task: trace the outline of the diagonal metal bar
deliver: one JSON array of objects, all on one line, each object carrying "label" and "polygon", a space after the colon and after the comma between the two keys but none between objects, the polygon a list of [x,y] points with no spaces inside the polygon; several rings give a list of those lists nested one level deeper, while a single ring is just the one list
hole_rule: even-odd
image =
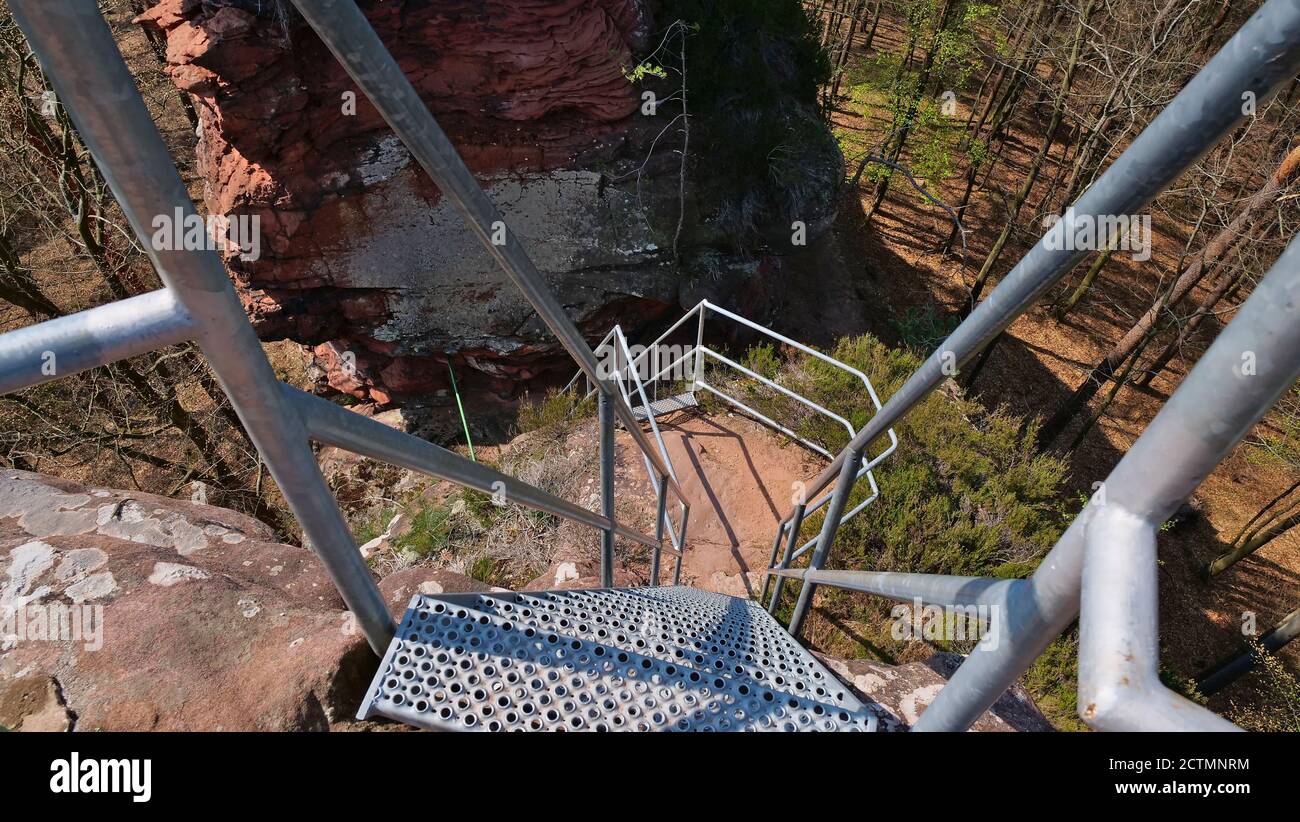
[{"label": "diagonal metal bar", "polygon": [[[610,519],[459,454],[345,409],[326,400],[282,383],[278,387],[285,401],[302,420],[308,436],[313,440],[448,481],[489,494],[504,493],[506,500],[602,530],[611,528]],[[614,524],[616,534],[652,548],[661,546],[655,539],[622,525]],[[673,547],[663,547],[664,552],[678,553]]]}]

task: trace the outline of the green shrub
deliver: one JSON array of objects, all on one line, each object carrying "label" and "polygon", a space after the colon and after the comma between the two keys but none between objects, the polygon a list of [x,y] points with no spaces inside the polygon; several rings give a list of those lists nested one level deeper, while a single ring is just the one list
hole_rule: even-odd
[{"label": "green shrub", "polygon": [[[873,472],[882,491],[878,500],[842,527],[835,548],[839,566],[917,572],[1020,577],[1030,570],[1060,535],[1066,514],[1060,493],[1067,469],[1063,459],[1037,453],[1034,441],[1035,424],[1028,424],[1001,409],[991,412],[976,402],[939,391],[926,398],[896,427],[900,447]],[[848,419],[857,429],[875,413],[858,378],[815,358],[801,357],[798,366],[786,369],[778,381],[830,409],[849,409]],[[888,349],[870,336],[843,339],[831,355],[865,373],[882,397],[891,396],[922,361],[910,353]],[[818,415],[805,418],[800,433],[836,452],[848,441],[847,431]],[[850,506],[866,498],[870,489],[864,480],[855,490]],[[878,442],[871,453],[879,453],[885,444]]]},{"label": "green shrub", "polygon": [[577,417],[589,416],[594,412],[595,402],[591,399],[582,399],[577,390],[571,391],[550,390],[541,400],[534,400],[527,395],[518,410],[518,426],[520,433],[554,428]]},{"label": "green shrub", "polygon": [[[951,384],[925,398],[896,428],[899,447],[873,471],[881,493],[876,501],[840,527],[827,568],[1022,578],[1030,575],[1064,529],[1069,514],[1062,490],[1067,468],[1063,459],[1035,451],[1036,424],[1023,421],[1002,409],[990,410],[964,397]],[[810,635],[831,637],[818,643],[844,655],[869,655],[889,662],[916,656],[916,649],[889,635],[890,602],[856,593],[823,588],[819,592],[819,626]],[[844,417],[858,430],[876,413],[860,379],[813,357],[801,355],[780,361],[775,381]],[[759,411],[790,425],[795,432],[835,454],[848,442],[846,428],[751,380],[737,380],[727,388]],[[830,355],[866,373],[881,398],[891,397],[922,362],[913,352],[888,348],[871,336],[842,339]],[[1067,638],[1057,642],[1030,674],[1031,688],[1057,725],[1073,726],[1074,658]],[[771,373],[773,350],[759,347],[749,353],[744,362],[761,373]],[[871,490],[865,478],[856,485],[848,504],[850,510],[867,497]],[[821,513],[805,521],[801,542],[811,539],[821,527]],[[935,643],[943,649],[969,653],[973,642]],[[789,608],[798,585],[787,586],[784,607]],[[874,443],[869,454],[879,455],[889,441]],[[835,626],[852,625],[852,634],[827,627],[827,621]]]},{"label": "green shrub", "polygon": [[926,356],[948,337],[961,321],[959,317],[939,314],[931,303],[923,309],[909,308],[900,316],[893,319],[892,324],[898,332],[902,343],[906,348]]},{"label": "green shrub", "polygon": [[439,505],[429,504],[410,510],[411,522],[410,530],[394,540],[393,546],[398,556],[410,551],[416,558],[423,559],[432,557],[448,547],[452,536],[453,518],[450,508]]}]

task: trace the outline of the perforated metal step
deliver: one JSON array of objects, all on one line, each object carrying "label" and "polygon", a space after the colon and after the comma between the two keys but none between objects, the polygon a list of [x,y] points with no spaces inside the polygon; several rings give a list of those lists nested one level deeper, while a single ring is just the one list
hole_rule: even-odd
[{"label": "perforated metal step", "polygon": [[382,715],[420,727],[453,730],[858,730],[876,730],[876,716],[756,604],[742,599],[680,587],[414,596],[358,714],[360,718]]},{"label": "perforated metal step", "polygon": [[[685,393],[652,402],[648,407],[656,418],[665,414],[697,406],[698,404],[693,394]],[[647,405],[638,405],[632,409],[634,417],[640,420],[647,419]]]}]

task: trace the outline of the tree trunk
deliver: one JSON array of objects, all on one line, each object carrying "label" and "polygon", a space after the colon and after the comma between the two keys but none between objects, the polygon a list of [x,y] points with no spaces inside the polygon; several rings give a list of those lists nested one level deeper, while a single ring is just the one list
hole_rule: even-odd
[{"label": "tree trunk", "polygon": [[848,31],[842,42],[833,71],[834,78],[823,107],[826,112],[830,112],[834,107],[835,101],[838,97],[843,75],[857,30],[861,14],[867,0],[859,0],[853,10]]},{"label": "tree trunk", "polygon": [[1300,522],[1300,511],[1296,511],[1274,523],[1241,544],[1222,554],[1214,560],[1207,567],[1205,573],[1208,578],[1219,573],[1252,554],[1292,528]]},{"label": "tree trunk", "polygon": [[[1233,658],[1223,661],[1207,672],[1198,677],[1197,688],[1198,692],[1205,696],[1211,696],[1224,688],[1251,670],[1258,660],[1253,648]],[[1261,637],[1259,644],[1262,649],[1270,654],[1276,652],[1300,635],[1300,608],[1297,608],[1284,617],[1280,622]]]},{"label": "tree trunk", "polygon": [[1087,293],[1106,264],[1114,253],[1113,247],[1104,251],[1097,256],[1081,281],[1069,298],[1055,310],[1054,314],[1058,320],[1064,319],[1079,303]]},{"label": "tree trunk", "polygon": [[1090,371],[1079,387],[1044,425],[1038,434],[1040,447],[1048,447],[1078,413],[1115,374],[1123,364],[1151,334],[1163,312],[1180,302],[1202,278],[1209,263],[1219,258],[1235,243],[1252,218],[1261,210],[1272,204],[1279,191],[1293,179],[1300,167],[1300,145],[1290,152],[1264,185],[1242,208],[1232,222],[1215,236],[1169,288]]},{"label": "tree trunk", "polygon": [[1243,269],[1232,276],[1223,276],[1212,292],[1202,301],[1185,321],[1174,340],[1170,341],[1134,383],[1140,386],[1149,385],[1168,365],[1187,343],[1202,322],[1215,311],[1217,305],[1244,277],[1247,272]]},{"label": "tree trunk", "polygon": [[[892,140],[892,149],[886,148],[885,158],[897,164],[911,131],[923,97],[930,82],[930,77],[943,33],[948,27],[959,4],[956,0],[944,0],[936,25],[935,31],[919,72],[918,77],[901,126]],[[888,190],[892,172],[878,181],[872,203],[864,215],[864,224],[869,224],[874,214],[879,208]]]},{"label": "tree trunk", "polygon": [[1062,79],[1053,114],[1042,144],[1015,199],[1011,205],[1006,223],[1001,234],[990,251],[971,289],[968,311],[977,303],[1013,231],[1021,210],[1028,198],[1053,144],[1053,138],[1063,118],[1066,100],[1069,94],[1082,52],[1087,22],[1094,6],[1094,0],[1086,0],[1074,35],[1069,59]]}]

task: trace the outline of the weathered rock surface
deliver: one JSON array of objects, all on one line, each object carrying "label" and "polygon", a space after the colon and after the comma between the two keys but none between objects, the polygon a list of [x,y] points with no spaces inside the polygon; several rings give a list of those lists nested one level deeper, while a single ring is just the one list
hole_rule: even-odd
[{"label": "weathered rock surface", "polygon": [[[960,664],[962,657],[953,653],[940,652],[925,661],[893,666],[862,659],[845,660],[818,654],[818,658],[825,664],[861,698],[877,704],[886,717],[881,730],[892,731],[906,731],[916,722]],[[992,708],[977,720],[970,730],[985,732],[1043,732],[1055,730],[1038,710],[1027,691],[1017,684],[1002,695]]]},{"label": "weathered rock surface", "polygon": [[[230,262],[251,314],[265,338],[287,336],[312,345],[334,388],[385,403],[392,392],[411,394],[446,388],[446,359],[469,372],[469,388],[509,386],[534,377],[555,348],[529,309],[337,62],[294,12],[280,14],[275,5],[209,0],[162,0],[140,19],[166,34],[169,73],[180,88],[194,95],[201,118],[198,158],[208,210],[215,214],[259,216],[262,259]],[[622,150],[639,107],[638,92],[622,73],[649,33],[649,11],[641,0],[529,0],[507,3],[398,1],[362,4],[376,29],[539,265],[578,318],[604,323],[617,316],[641,318],[663,311],[675,296],[662,245],[646,221],[634,187],[608,187],[600,168]]]},{"label": "weathered rock surface", "polygon": [[[277,543],[268,526],[233,511],[150,495],[88,487],[22,471],[0,470],[0,725],[14,730],[299,730],[368,729],[378,724],[352,720],[377,663],[314,555],[307,549]],[[884,710],[886,730],[903,730],[915,723],[961,660],[955,654],[937,654],[926,662],[892,666],[861,660],[822,659],[849,687]],[[481,582],[443,569],[419,566],[389,574],[378,583],[392,613],[399,618],[414,593],[438,594],[492,590]],[[1017,685],[974,725],[974,731],[1052,730],[1023,689]],[[545,589],[599,586],[594,558],[575,549],[528,588]],[[643,562],[619,567],[616,585],[645,584]]]},{"label": "weathered rock surface", "polygon": [[[0,470],[0,725],[15,730],[316,730],[370,727],[351,719],[378,664],[313,552],[277,542],[268,526],[234,511],[156,496],[86,487],[36,474]],[[488,590],[488,585],[448,571],[419,566],[387,576],[379,587],[398,619],[413,594]]]},{"label": "weathered rock surface", "polygon": [[[139,19],[166,35],[169,75],[194,100],[200,116],[198,162],[209,213],[260,219],[260,260],[228,259],[242,297],[263,339],[289,338],[311,346],[325,381],[338,390],[376,402],[445,396],[450,361],[465,392],[488,398],[513,396],[523,386],[550,382],[574,368],[566,355],[332,56],[288,4],[233,0],[161,0]],[[677,111],[641,114],[641,90],[623,75],[652,45],[651,0],[517,0],[485,3],[466,0],[362,0],[362,9],[547,279],[569,314],[593,337],[617,321],[634,328],[706,296],[728,295],[731,307],[752,313],[783,298],[780,259],[746,260],[718,253],[707,237],[682,253],[700,264],[679,267],[670,257],[679,222],[678,162],[663,132]],[[704,222],[709,209],[687,203],[687,232]],[[815,234],[827,214],[805,215]]]},{"label": "weathered rock surface", "polygon": [[294,730],[327,728],[332,719],[353,709],[371,673],[373,658],[315,557],[306,549],[276,543],[267,526],[228,510],[142,494],[87,488],[18,470],[0,472],[0,722],[15,728],[147,730],[218,729]]}]

